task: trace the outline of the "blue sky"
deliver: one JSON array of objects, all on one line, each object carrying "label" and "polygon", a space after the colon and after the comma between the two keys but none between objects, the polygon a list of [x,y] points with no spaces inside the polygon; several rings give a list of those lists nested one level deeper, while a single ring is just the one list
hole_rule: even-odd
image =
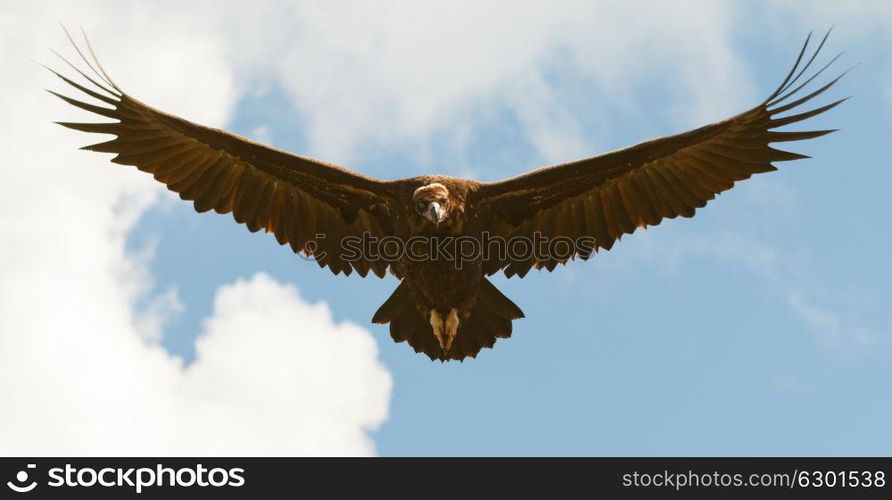
[{"label": "blue sky", "polygon": [[[99,298],[132,324],[160,303],[159,338],[149,340],[187,381],[200,335],[218,339],[221,291],[260,272],[300,293],[281,300],[292,309],[324,302],[332,316],[317,323],[323,335],[345,321],[370,332],[379,353],[335,360],[306,379],[282,419],[308,412],[327,418],[314,394],[381,394],[349,429],[370,429],[371,446],[273,449],[274,453],[368,453],[392,455],[889,455],[891,447],[892,326],[886,188],[892,181],[887,151],[892,119],[889,10],[884,2],[816,5],[810,2],[695,2],[680,10],[652,3],[622,7],[617,3],[524,4],[509,13],[494,3],[475,9],[406,4],[269,4],[244,17],[235,6],[224,7],[208,29],[189,26],[190,6],[178,20],[160,9],[134,10],[115,30],[107,26],[120,13],[112,3],[90,2],[86,24],[109,70],[129,92],[159,108],[388,180],[434,172],[493,180],[688,129],[729,116],[759,102],[784,78],[807,32],[835,26],[822,59],[847,51],[825,80],[860,62],[820,103],[850,95],[854,98],[799,129],[840,128],[839,133],[787,147],[814,159],[779,164],[780,170],[742,182],[690,218],[673,220],[627,237],[597,258],[517,279],[493,278],[496,285],[525,311],[526,318],[515,322],[513,336],[465,363],[436,363],[391,340],[386,326],[368,324],[373,313],[397,285],[397,280],[336,276],[298,258],[268,235],[251,234],[227,215],[195,214],[190,205],[159,195],[148,178],[135,172],[114,174],[105,157],[72,152],[68,143],[55,158],[74,153],[85,174],[71,185],[115,175],[114,194],[97,209],[104,221],[96,232],[70,231],[69,246],[80,248],[77,238],[103,240],[112,265],[89,264],[97,252],[84,251],[74,265],[63,259],[57,274],[67,283],[81,282],[70,269],[81,265],[107,276],[109,295],[84,292],[100,311]],[[292,384],[262,391],[268,372],[256,374],[257,396],[220,407],[245,411],[245,430],[264,425],[262,414],[281,410],[260,397],[288,399]],[[315,354],[283,343],[280,352],[258,351],[273,366],[312,365]],[[52,287],[16,275],[12,267],[3,273],[41,297]],[[87,358],[131,363],[123,348]],[[306,324],[275,323],[283,335],[305,335]],[[170,420],[185,442],[202,427]],[[231,342],[248,344],[259,332],[246,328]],[[217,383],[211,376],[195,393],[201,401]],[[24,14],[48,32],[53,26],[36,13]],[[58,119],[59,105],[45,105],[43,116]],[[9,401],[35,406],[29,396],[12,395]],[[19,317],[22,331],[45,331]],[[11,380],[35,376],[21,366]],[[77,311],[68,323],[90,325]],[[249,370],[235,373],[237,381],[256,376]],[[315,427],[301,422],[300,431],[312,436]],[[65,20],[76,14],[54,3]],[[248,445],[215,452],[255,451]],[[131,295],[127,283],[141,283]]]},{"label": "blue sky", "polygon": [[[755,178],[725,194],[691,220],[675,220],[623,240],[614,250],[586,263],[573,263],[552,273],[534,273],[524,280],[496,278],[497,285],[525,310],[527,318],[516,323],[514,336],[466,363],[437,364],[390,340],[386,327],[370,326],[395,381],[390,419],[373,436],[382,455],[544,454],[549,455],[713,455],[888,454],[892,447],[892,404],[885,389],[892,378],[889,320],[889,239],[884,230],[884,187],[892,180],[884,151],[892,120],[883,82],[888,78],[888,39],[850,36],[830,38],[827,53],[848,50],[837,72],[856,62],[862,63],[832,94],[856,98],[807,124],[809,129],[840,128],[840,133],[793,147],[815,159],[784,164],[779,172]],[[156,239],[157,251],[151,267],[161,286],[175,286],[189,308],[170,322],[163,345],[188,359],[200,320],[210,312],[213,290],[222,283],[260,271],[297,286],[307,300],[328,302],[336,318],[365,325],[397,281],[336,277],[298,259],[268,237],[250,235],[226,216],[197,216],[184,203],[144,216],[131,240]],[[597,116],[609,94],[584,95],[593,82],[582,81],[556,57],[546,78],[580,123],[581,136],[605,150],[678,131],[662,98],[671,90],[646,72],[636,78],[629,95],[642,106],[638,112]],[[433,133],[431,168],[458,175],[449,162],[458,156],[485,180],[506,177],[545,164],[517,130],[522,127],[509,109],[469,116],[470,141],[458,152]],[[246,136],[263,125],[276,146],[298,151],[307,144],[298,111],[281,91],[273,89],[259,96],[242,99],[227,127]],[[752,71],[757,94],[768,94],[784,75],[806,31],[800,29],[782,43],[760,41],[758,34],[735,33],[733,45]],[[416,174],[419,168],[403,149],[385,146],[350,163],[350,167],[388,179]],[[800,299],[831,323],[826,325],[795,308]],[[747,264],[748,257],[769,262]]]}]

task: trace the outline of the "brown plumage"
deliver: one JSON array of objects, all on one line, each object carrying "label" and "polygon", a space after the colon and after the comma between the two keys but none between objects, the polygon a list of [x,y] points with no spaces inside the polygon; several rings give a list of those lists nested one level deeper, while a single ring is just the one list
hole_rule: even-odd
[{"label": "brown plumage", "polygon": [[[82,85],[50,69],[71,86],[102,103],[98,106],[51,92],[72,105],[116,121],[104,123],[59,123],[80,131],[115,135],[115,139],[83,148],[115,155],[112,162],[133,166],[152,175],[201,212],[229,213],[252,232],[264,230],[296,252],[311,256],[335,273],[384,276],[389,272],[402,281],[373,317],[373,323],[390,323],[391,336],[436,360],[461,360],[511,334],[513,320],[524,317],[522,311],[485,278],[497,272],[524,277],[531,268],[551,270],[577,256],[585,261],[598,249],[609,250],[622,235],[677,216],[690,217],[715,196],[754,174],[776,170],[772,163],[806,157],[770,147],[770,143],[811,139],[833,130],[795,132],[774,130],[830,110],[844,99],[805,112],[779,117],[829,89],[842,75],[802,97],[797,95],[837,58],[797,85],[826,42],[827,35],[803,65],[810,35],[788,76],[764,102],[734,117],[681,134],[659,138],[605,154],[542,169],[499,182],[486,183],[443,176],[426,176],[393,181],[377,180],[346,169],[265,146],[221,130],[208,128],[151,108],[120,90],[102,69],[87,42],[92,62],[72,43],[95,77],[66,62],[87,81]],[[463,259],[455,252],[443,254],[430,242],[454,241],[495,251]],[[556,244],[546,252],[507,252],[513,240],[535,241],[538,236]],[[414,252],[389,253],[387,245],[396,243]]]}]

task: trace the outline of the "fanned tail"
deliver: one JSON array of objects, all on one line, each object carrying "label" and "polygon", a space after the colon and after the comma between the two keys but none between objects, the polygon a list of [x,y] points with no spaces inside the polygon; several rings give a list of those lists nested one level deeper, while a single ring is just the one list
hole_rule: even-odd
[{"label": "fanned tail", "polygon": [[443,361],[452,360],[462,361],[467,357],[475,358],[483,347],[492,348],[498,338],[509,338],[512,332],[512,320],[524,317],[522,310],[502,293],[487,279],[483,278],[477,292],[477,301],[468,318],[461,323],[450,351],[444,352],[433,333],[429,320],[416,306],[404,280],[375,314],[372,321],[381,324],[390,323],[390,333],[394,341],[401,342],[407,341],[417,352],[426,354],[430,359]]}]

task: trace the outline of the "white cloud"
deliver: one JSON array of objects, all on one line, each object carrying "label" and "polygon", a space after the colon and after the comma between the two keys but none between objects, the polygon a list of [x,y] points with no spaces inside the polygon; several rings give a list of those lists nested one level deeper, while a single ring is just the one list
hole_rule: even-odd
[{"label": "white cloud", "polygon": [[[187,367],[155,345],[145,343],[127,326],[87,325],[80,314],[60,315],[59,321],[42,322],[29,330],[6,331],[3,337],[4,353],[0,354],[4,411],[0,418],[0,452],[7,455],[374,455],[374,444],[365,432],[375,429],[387,417],[391,378],[377,358],[377,345],[365,329],[348,323],[335,325],[325,304],[310,305],[301,300],[295,289],[261,274],[219,289],[212,314],[198,340],[196,361]],[[109,320],[97,314],[100,323]]]},{"label": "white cloud", "polygon": [[877,319],[886,316],[884,312],[879,315],[875,314],[873,301],[851,290],[840,292],[835,290],[831,293],[826,287],[820,287],[816,290],[790,286],[786,291],[786,301],[799,317],[818,337],[819,341],[825,346],[843,354],[849,355],[859,348],[875,349],[879,347],[889,348],[889,333],[892,328],[889,322]]},{"label": "white cloud", "polygon": [[143,301],[137,301],[135,309],[135,328],[140,337],[150,342],[157,342],[161,340],[164,326],[174,316],[184,311],[185,306],[180,300],[177,288],[169,288],[161,292],[147,295]]},{"label": "white cloud", "polygon": [[813,26],[819,23],[828,27],[832,25],[837,27],[837,35],[844,38],[850,36],[859,36],[875,30],[880,31],[892,25],[892,4],[885,0],[838,0],[831,2],[805,2],[801,0],[771,0],[770,5],[778,12],[776,19],[781,22],[793,20]]},{"label": "white cloud", "polygon": [[51,125],[52,120],[79,119],[86,116],[39,90],[60,85],[28,59],[49,59],[44,46],[67,47],[54,19],[82,21],[95,40],[107,41],[96,48],[120,84],[138,87],[140,98],[216,127],[225,124],[238,97],[231,69],[217,38],[190,22],[199,13],[180,3],[176,16],[165,15],[165,5],[88,2],[16,5],[15,16],[1,16],[0,52],[17,76],[3,79],[0,106],[5,111],[0,133],[4,138],[4,166],[0,171],[0,400],[0,452],[6,455],[328,454],[363,455],[375,453],[367,433],[386,418],[391,382],[368,331],[349,324],[335,324],[323,305],[309,306],[291,289],[262,276],[219,289],[214,315],[209,318],[193,364],[187,367],[156,344],[166,316],[181,307],[174,290],[153,293],[145,255],[125,252],[125,238],[141,214],[156,202],[161,189],[142,173],[109,164],[107,156],[76,151],[79,146],[96,139]]},{"label": "white cloud", "polygon": [[190,441],[213,454],[248,454],[252,453],[334,455],[374,454],[374,446],[366,431],[377,427],[387,417],[391,380],[389,374],[377,359],[377,349],[374,340],[364,328],[348,323],[334,324],[328,307],[323,303],[311,305],[304,302],[293,287],[280,285],[261,272],[251,279],[221,288],[215,299],[213,316],[207,320],[197,344],[197,360],[186,371],[177,392],[182,418]]},{"label": "white cloud", "polygon": [[[747,269],[767,285],[767,289],[794,313],[818,343],[836,355],[852,355],[862,350],[888,345],[888,332],[891,325],[884,318],[885,313],[872,300],[854,289],[835,284],[831,286],[824,282],[819,274],[803,264],[802,255],[764,241],[756,233],[744,231],[725,231],[709,235],[695,234],[673,224],[671,231],[661,227],[639,233],[623,249],[623,258],[615,261],[614,270],[619,273],[627,273],[643,264],[659,266],[659,272],[677,274],[688,262],[710,260]],[[768,218],[771,212],[751,201],[751,207],[743,209],[753,218]]]},{"label": "white cloud", "polygon": [[[577,0],[550,3],[531,0],[427,2],[400,0],[383,2],[272,2],[248,13],[229,4],[217,9],[239,9],[240,22],[226,24],[234,51],[251,58],[251,78],[278,81],[303,116],[311,155],[350,165],[366,151],[390,147],[416,152],[422,161],[432,137],[450,138],[467,134],[467,124],[498,107],[517,115],[525,137],[545,162],[562,161],[597,152],[597,145],[585,134],[568,104],[555,98],[556,83],[548,77],[548,69],[561,68],[560,74],[585,81],[594,94],[606,96],[596,110],[603,133],[611,130],[617,114],[635,109],[632,86],[643,84],[661,86],[678,102],[662,120],[681,128],[719,118],[753,102],[748,67],[737,57],[729,38],[733,9],[725,2],[648,3],[643,17],[639,3]],[[269,24],[271,14],[281,22]]]},{"label": "white cloud", "polygon": [[272,140],[271,133],[269,126],[263,125],[255,127],[250,134],[250,138],[260,143],[269,145],[272,144]]}]

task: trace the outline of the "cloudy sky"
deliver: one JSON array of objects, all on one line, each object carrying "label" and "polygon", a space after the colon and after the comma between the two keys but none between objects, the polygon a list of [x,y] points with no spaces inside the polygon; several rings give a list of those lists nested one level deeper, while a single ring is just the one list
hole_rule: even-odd
[{"label": "cloudy sky", "polygon": [[[589,455],[888,455],[892,449],[892,327],[887,192],[892,177],[887,150],[892,119],[892,4],[885,2],[623,2],[514,0],[494,2],[254,2],[248,12],[242,2],[104,1],[4,2],[0,19],[0,52],[6,73],[0,84],[3,164],[0,175],[0,454],[187,455],[442,455],[580,454]],[[40,89],[63,88],[31,60],[57,64],[47,46],[71,54],[58,22],[87,30],[106,68],[125,91],[162,110],[386,179],[436,172],[493,180],[719,120],[761,101],[782,80],[807,32],[835,26],[826,54],[846,50],[837,70],[860,63],[828,96],[855,98],[811,122],[807,129],[840,128],[838,133],[794,147],[815,159],[783,164],[780,171],[744,182],[689,220],[674,220],[630,236],[596,259],[523,279],[493,280],[528,316],[515,323],[514,336],[462,364],[433,362],[390,340],[387,329],[368,320],[397,284],[394,279],[337,278],[218,214],[198,215],[139,171],[110,164],[108,156],[76,150],[93,139],[49,123],[85,116]]]}]

